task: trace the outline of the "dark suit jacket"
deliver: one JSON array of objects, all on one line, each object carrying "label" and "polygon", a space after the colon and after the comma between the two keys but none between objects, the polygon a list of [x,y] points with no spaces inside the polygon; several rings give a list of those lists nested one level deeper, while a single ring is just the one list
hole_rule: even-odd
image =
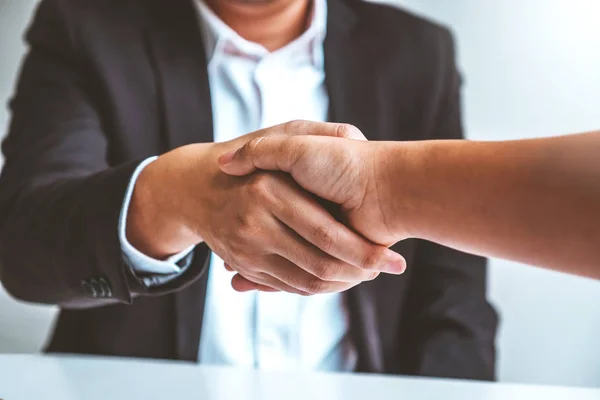
[{"label": "dark suit jacket", "polygon": [[[3,145],[6,162],[0,179],[1,281],[12,295],[26,301],[59,305],[63,309],[47,351],[191,360],[197,359],[206,289],[209,248],[204,245],[197,247],[192,265],[183,276],[162,287],[147,288],[131,274],[124,263],[117,234],[118,218],[127,184],[140,160],[186,144],[212,140],[211,103],[203,48],[192,0],[43,0],[26,37],[32,48],[25,60],[12,105],[13,116],[9,134]],[[399,10],[354,0],[329,0],[328,32],[325,43],[326,82],[330,98],[331,120],[355,124],[372,140],[416,140],[461,137],[459,85],[451,36],[447,30]],[[393,247],[407,258],[409,269],[403,276],[384,276],[350,290],[346,296],[351,316],[351,332],[358,347],[360,371],[484,379],[494,378],[496,315],[486,300],[486,272],[484,259],[420,240],[407,240]],[[110,288],[111,297],[91,298],[88,283],[103,278]]]}]

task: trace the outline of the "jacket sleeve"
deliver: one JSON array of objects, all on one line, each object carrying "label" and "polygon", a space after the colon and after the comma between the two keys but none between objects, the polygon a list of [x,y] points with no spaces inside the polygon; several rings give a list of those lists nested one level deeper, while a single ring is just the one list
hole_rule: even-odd
[{"label": "jacket sleeve", "polygon": [[[404,356],[402,374],[487,380],[495,380],[495,339],[497,327],[497,314],[486,298],[486,259],[468,254],[433,243],[419,240],[414,261],[410,267],[413,273],[407,298],[406,313],[402,322],[406,328],[400,341]],[[434,100],[433,113],[430,117],[431,124],[427,133],[427,139],[463,139],[460,112],[460,78],[455,65],[452,38],[448,31],[443,30],[436,65],[438,86]]]},{"label": "jacket sleeve", "polygon": [[137,295],[156,295],[170,292],[188,284],[205,269],[209,248],[199,245],[187,277],[156,288],[149,288],[133,275],[125,264],[118,235],[119,215],[130,179],[141,160],[109,167],[111,146],[96,98],[88,67],[81,56],[76,38],[69,26],[69,19],[59,0],[43,0],[26,37],[30,50],[24,61],[11,106],[12,118],[8,135],[3,144],[5,163],[0,179],[0,280],[8,292],[19,299],[71,308],[95,307],[116,303],[130,303]]}]

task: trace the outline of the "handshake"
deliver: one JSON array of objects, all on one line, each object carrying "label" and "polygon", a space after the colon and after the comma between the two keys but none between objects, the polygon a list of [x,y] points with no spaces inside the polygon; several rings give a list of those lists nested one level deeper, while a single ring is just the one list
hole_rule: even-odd
[{"label": "handshake", "polygon": [[[401,274],[406,268],[404,257],[388,249],[390,245],[409,236],[408,227],[388,219],[387,215],[398,215],[398,210],[389,209],[393,204],[388,186],[379,184],[391,178],[385,168],[391,157],[382,143],[368,142],[358,129],[350,125],[301,121],[294,121],[249,134],[229,142],[193,144],[176,149],[160,157],[144,169],[137,181],[127,219],[127,238],[139,250],[152,257],[163,259],[203,242],[224,261],[227,269],[237,272],[232,281],[235,290],[284,291],[304,295],[344,291],[362,282],[376,278],[379,273]],[[323,205],[323,200],[338,206],[343,216],[339,222]]]}]

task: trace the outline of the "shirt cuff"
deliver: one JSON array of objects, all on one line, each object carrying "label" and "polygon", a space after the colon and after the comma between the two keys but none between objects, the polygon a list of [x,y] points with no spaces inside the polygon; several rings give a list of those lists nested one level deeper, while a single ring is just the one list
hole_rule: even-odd
[{"label": "shirt cuff", "polygon": [[183,273],[191,263],[193,252],[195,245],[164,260],[158,260],[148,256],[139,251],[127,240],[126,233],[126,226],[128,211],[135,185],[140,174],[144,168],[152,162],[158,157],[150,157],[142,162],[136,169],[133,174],[129,183],[125,196],[119,219],[118,234],[124,259],[136,277],[142,279],[147,286],[154,286],[166,283]]}]

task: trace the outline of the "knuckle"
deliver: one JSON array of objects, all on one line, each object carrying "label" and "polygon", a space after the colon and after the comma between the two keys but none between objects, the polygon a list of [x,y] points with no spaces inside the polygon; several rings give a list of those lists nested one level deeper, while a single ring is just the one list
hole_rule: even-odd
[{"label": "knuckle", "polygon": [[286,134],[294,134],[298,132],[298,131],[302,131],[306,124],[306,120],[301,120],[297,119],[299,120],[294,120],[287,122],[284,126],[284,130]]},{"label": "knuckle", "polygon": [[249,181],[249,183],[250,187],[254,190],[268,190],[270,186],[270,182],[269,175],[265,173],[255,173]]},{"label": "knuckle", "polygon": [[310,278],[305,282],[304,287],[300,288],[300,290],[305,292],[311,295],[314,294],[320,294],[326,292],[329,287],[328,283],[315,276]]},{"label": "knuckle", "polygon": [[240,152],[241,152],[243,156],[250,154],[252,154],[256,152],[261,144],[261,142],[266,138],[262,137],[258,137],[253,139],[248,142],[241,148]]},{"label": "knuckle", "polygon": [[302,141],[301,136],[287,136],[281,141],[279,146],[275,150],[279,167],[284,170],[289,172],[293,172],[296,163],[301,160],[306,158],[306,142]]},{"label": "knuckle", "polygon": [[[239,240],[239,238],[236,233],[236,236],[231,235],[227,235],[225,239],[227,242],[227,244],[223,246],[228,263],[232,266],[244,267],[241,263],[241,257],[245,252],[245,244]],[[214,253],[223,259],[223,252],[218,253]]]},{"label": "knuckle", "polygon": [[255,282],[265,286],[276,286],[272,281],[272,277],[266,272],[265,272],[263,268],[257,266],[255,269],[253,279]]},{"label": "knuckle", "polygon": [[370,273],[370,276],[365,280],[371,281],[377,278],[380,274],[379,272],[374,272]]},{"label": "knuckle", "polygon": [[244,276],[246,279],[251,281],[255,283],[266,285],[268,282],[268,273],[264,271],[266,270],[265,266],[260,260],[255,257],[246,257],[243,271],[240,271],[240,274]]},{"label": "knuckle", "polygon": [[319,258],[313,268],[313,274],[322,280],[327,281],[332,281],[340,277],[341,269],[339,264],[330,260]]},{"label": "knuckle", "polygon": [[249,183],[249,187],[251,196],[256,199],[265,200],[271,200],[272,198],[273,178],[268,174],[262,173],[258,173],[253,175]]},{"label": "knuckle", "polygon": [[[251,212],[245,214],[239,215],[237,219],[237,224],[238,238],[243,238],[245,239],[238,239],[238,242],[242,242],[246,243],[250,237],[251,238],[261,236],[262,232],[262,226],[258,217]],[[240,243],[237,247],[242,247]]]},{"label": "knuckle", "polygon": [[325,252],[330,253],[334,249],[336,242],[336,236],[333,230],[326,226],[320,225],[315,228],[312,233],[312,242],[315,244]]},{"label": "knuckle", "polygon": [[346,138],[355,138],[360,137],[362,136],[362,132],[356,127],[354,125],[342,123],[343,124],[338,124],[336,131],[336,135],[337,137]]},{"label": "knuckle", "polygon": [[362,262],[362,268],[369,270],[380,270],[383,266],[383,251],[378,249],[373,249],[371,248],[364,254]]},{"label": "knuckle", "polygon": [[235,257],[235,261],[231,263],[228,264],[233,267],[237,270],[243,275],[247,271],[249,270],[249,265],[251,265],[251,262],[249,258],[243,253],[238,253]]},{"label": "knuckle", "polygon": [[302,147],[302,143],[299,138],[300,137],[294,136],[290,136],[292,137],[287,137],[283,140],[281,145],[279,149],[280,153],[285,154],[292,155],[298,153]]}]

